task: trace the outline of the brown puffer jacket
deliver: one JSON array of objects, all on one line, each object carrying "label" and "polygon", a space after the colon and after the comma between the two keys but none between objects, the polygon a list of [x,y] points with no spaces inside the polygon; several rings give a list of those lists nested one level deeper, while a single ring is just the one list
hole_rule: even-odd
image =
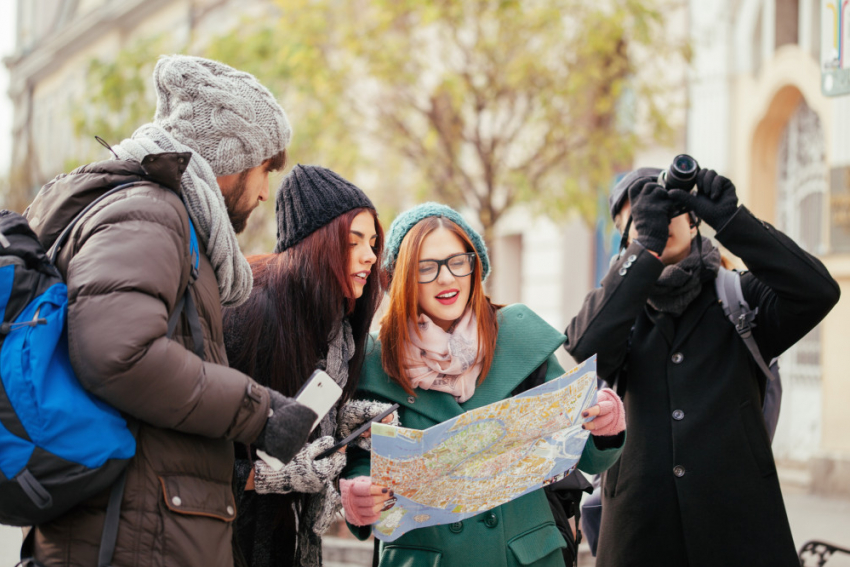
[{"label": "brown puffer jacket", "polygon": [[[232,566],[231,523],[237,515],[232,491],[233,441],[253,442],[264,426],[270,403],[268,391],[243,374],[228,367],[223,341],[220,299],[215,273],[201,247],[200,276],[191,289],[203,329],[206,362],[192,353],[190,329],[183,319],[172,340],[166,338],[167,322],[190,277],[188,214],[177,192],[190,154],[157,154],[141,161],[106,161],[88,165],[53,180],[42,189],[25,215],[47,249],[72,218],[104,191],[127,182],[140,182],[136,186],[116,193],[94,207],[76,227],[56,262],[68,283],[69,299],[68,318],[70,357],[83,386],[140,423],[136,456],[130,461],[113,564],[124,566]],[[109,491],[84,503],[54,522],[38,527],[35,535],[36,559],[47,565],[95,566]]]}]

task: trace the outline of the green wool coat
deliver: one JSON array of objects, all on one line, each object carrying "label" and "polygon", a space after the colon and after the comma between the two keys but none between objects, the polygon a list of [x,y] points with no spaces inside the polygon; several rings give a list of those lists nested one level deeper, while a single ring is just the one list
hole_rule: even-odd
[{"label": "green wool coat", "polygon": [[[561,549],[567,545],[556,527],[546,496],[541,489],[468,519],[451,524],[414,529],[394,541],[380,545],[380,567],[468,567],[478,565],[489,567],[512,567],[524,565],[539,567],[564,567]],[[479,407],[510,397],[513,390],[544,363],[548,363],[546,381],[562,376],[564,371],[553,354],[565,341],[565,336],[546,323],[526,306],[515,304],[501,309],[495,358],[485,381],[477,387],[474,396],[461,405],[450,394],[433,390],[417,390],[415,397],[408,394],[382,370],[380,343],[370,344],[356,397],[398,403],[401,425],[408,428],[425,429]],[[599,450],[590,437],[577,467],[588,474],[600,473],[610,467],[620,455],[623,447]],[[348,466],[342,475],[346,478],[370,475],[370,453],[350,446]],[[359,539],[367,539],[371,527],[348,526]]]}]

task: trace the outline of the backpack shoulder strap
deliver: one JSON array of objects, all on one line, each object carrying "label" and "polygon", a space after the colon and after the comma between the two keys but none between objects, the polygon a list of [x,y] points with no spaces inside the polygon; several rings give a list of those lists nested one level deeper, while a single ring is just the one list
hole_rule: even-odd
[{"label": "backpack shoulder strap", "polygon": [[[203,361],[204,357],[204,349],[203,336],[198,313],[191,296],[190,289],[199,276],[200,255],[197,234],[192,220],[187,208],[187,216],[189,225],[190,247],[190,252],[192,259],[192,268],[188,285],[176,308],[169,318],[168,325],[167,337],[171,338],[182,313],[186,314],[192,337],[194,351]],[[50,264],[55,264],[56,257],[69,237],[75,225],[94,207],[100,202],[119,191],[144,183],[138,181],[119,185],[107,191],[87,205],[84,209],[77,214],[56,240],[48,253]]]},{"label": "backpack shoulder strap", "polygon": [[198,278],[199,274],[200,255],[197,235],[191,217],[187,209],[190,237],[190,252],[192,259],[192,268],[188,285],[174,310],[169,318],[166,337],[170,339],[173,335],[181,315],[185,313],[190,329],[193,346],[193,351],[201,360],[205,360],[203,334],[198,313],[191,294],[191,287]]},{"label": "backpack shoulder strap", "polygon": [[754,325],[754,320],[758,312],[758,308],[752,311],[743,295],[740,273],[720,267],[715,280],[715,288],[724,313],[733,325],[759,367],[770,382],[776,378],[762,357],[752,332]]}]

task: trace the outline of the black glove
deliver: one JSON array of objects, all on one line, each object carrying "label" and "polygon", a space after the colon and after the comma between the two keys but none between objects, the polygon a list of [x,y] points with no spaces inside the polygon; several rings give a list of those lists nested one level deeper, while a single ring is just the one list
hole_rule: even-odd
[{"label": "black glove", "polygon": [[631,208],[632,221],[638,234],[638,239],[645,248],[661,256],[669,236],[670,213],[675,203],[668,196],[668,191],[650,179],[645,179],[636,183],[629,188],[629,197]]},{"label": "black glove", "polygon": [[270,399],[270,414],[262,431],[255,441],[254,446],[285,463],[291,460],[303,447],[311,431],[311,427],[317,416],[315,412],[292,399],[284,396],[276,391],[269,389]]},{"label": "black glove", "polygon": [[677,189],[670,191],[670,198],[678,204],[686,207],[691,210],[713,228],[718,230],[724,226],[736,212],[738,207],[738,199],[734,185],[728,178],[719,175],[713,170],[702,169],[698,173],[696,182],[698,190],[696,195]]}]

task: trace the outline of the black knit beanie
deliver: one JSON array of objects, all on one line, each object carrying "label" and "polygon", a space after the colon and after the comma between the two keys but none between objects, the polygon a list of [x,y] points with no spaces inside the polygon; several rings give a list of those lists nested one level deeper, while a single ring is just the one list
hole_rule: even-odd
[{"label": "black knit beanie", "polygon": [[316,166],[297,164],[283,180],[276,195],[277,241],[275,249],[276,254],[293,246],[337,217],[353,209],[360,208],[376,209],[371,201],[362,190],[327,168]]}]

